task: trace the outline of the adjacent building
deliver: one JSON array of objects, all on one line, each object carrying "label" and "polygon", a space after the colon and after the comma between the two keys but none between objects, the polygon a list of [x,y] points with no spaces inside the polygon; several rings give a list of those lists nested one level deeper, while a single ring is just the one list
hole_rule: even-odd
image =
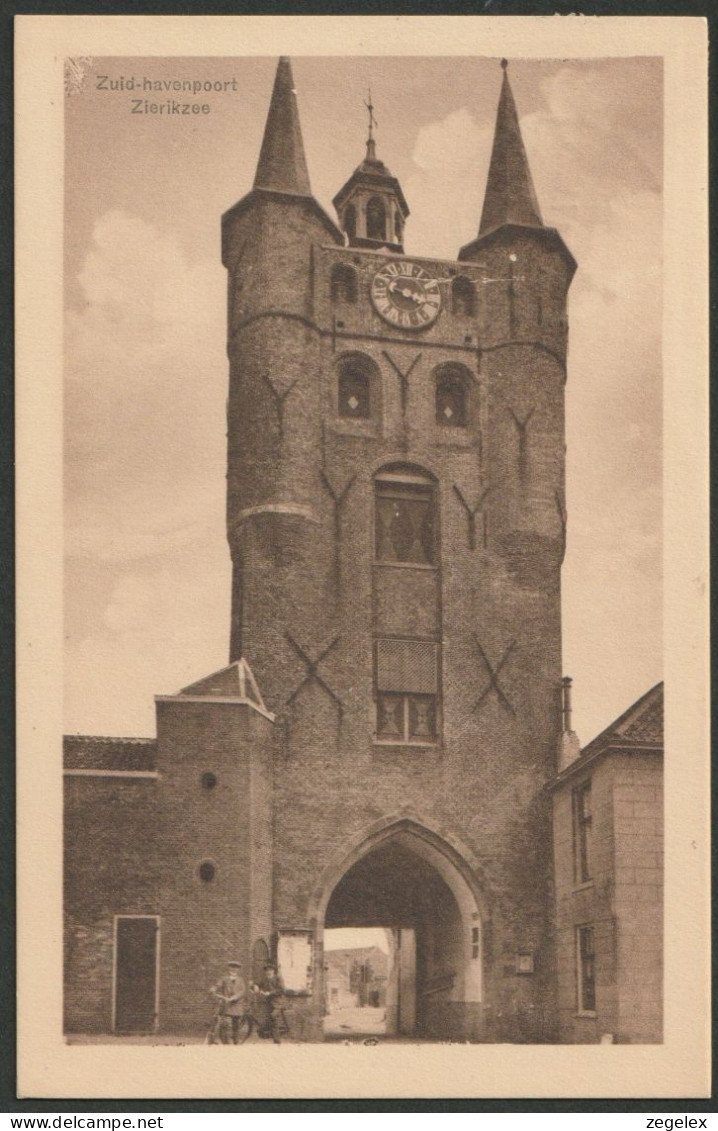
[{"label": "adjacent building", "polygon": [[662,1041],[663,929],[663,684],[651,689],[562,769],[553,788],[559,1015],[559,1038],[568,1043],[594,1043],[602,1039],[623,1043],[649,1043]]}]

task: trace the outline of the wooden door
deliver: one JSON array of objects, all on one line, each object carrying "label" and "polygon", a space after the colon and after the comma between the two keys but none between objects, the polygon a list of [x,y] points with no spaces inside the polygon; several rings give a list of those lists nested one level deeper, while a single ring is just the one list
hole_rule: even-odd
[{"label": "wooden door", "polygon": [[157,968],[159,921],[155,916],[118,916],[116,920],[114,1029],[118,1032],[133,1033],[155,1031],[157,1019]]}]

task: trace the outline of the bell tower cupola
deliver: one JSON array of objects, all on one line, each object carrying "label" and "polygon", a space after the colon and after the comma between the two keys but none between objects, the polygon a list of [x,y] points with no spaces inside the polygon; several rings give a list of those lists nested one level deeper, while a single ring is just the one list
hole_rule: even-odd
[{"label": "bell tower cupola", "polygon": [[370,248],[384,248],[403,254],[403,232],[409,209],[399,182],[377,156],[374,134],[375,120],[370,91],[366,104],[369,116],[369,127],[366,145],[366,156],[334,198],[333,203],[339,218],[339,223],[351,247]]}]

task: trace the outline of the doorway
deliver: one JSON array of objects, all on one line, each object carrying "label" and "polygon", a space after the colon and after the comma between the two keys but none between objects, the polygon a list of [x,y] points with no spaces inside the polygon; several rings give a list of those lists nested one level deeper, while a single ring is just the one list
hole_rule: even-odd
[{"label": "doorway", "polygon": [[120,1033],[144,1033],[153,1031],[157,1028],[158,1007],[159,918],[155,916],[115,916],[114,954],[113,1031]]}]

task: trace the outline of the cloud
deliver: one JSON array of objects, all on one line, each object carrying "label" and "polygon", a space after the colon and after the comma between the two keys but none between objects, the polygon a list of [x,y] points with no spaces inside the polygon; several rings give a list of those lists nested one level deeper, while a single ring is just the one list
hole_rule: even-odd
[{"label": "cloud", "polygon": [[[642,67],[638,78],[635,68],[627,68],[616,60],[608,71],[604,61],[595,67],[567,65],[543,81],[541,89],[545,105],[521,117],[521,127],[545,221],[560,228],[566,239],[575,227],[590,227],[603,221],[617,196],[660,192],[662,165],[660,137],[661,114],[656,114],[648,92],[654,90],[656,105],[661,106],[661,75],[659,66]],[[640,97],[636,97],[636,82],[643,82]]]},{"label": "cloud", "polygon": [[475,151],[479,147],[483,131],[465,106],[450,113],[441,120],[430,122],[419,130],[412,156],[414,163],[427,175],[439,174],[446,180],[459,178],[472,173],[475,166]]},{"label": "cloud", "polygon": [[[93,729],[125,733],[128,716],[146,732],[153,727],[151,691],[177,689],[223,662],[226,639],[216,631],[229,620],[229,557],[223,532],[224,512],[226,359],[224,353],[224,281],[222,268],[207,261],[190,262],[177,241],[158,228],[122,211],[109,211],[98,219],[78,275],[83,302],[68,312],[66,330],[66,609],[68,726],[81,726],[86,703],[92,703]],[[119,701],[112,688],[123,688]]]},{"label": "cloud", "polygon": [[[480,211],[480,172],[488,158],[491,142],[491,129],[480,125],[465,106],[439,120],[432,121],[419,129],[412,155],[414,169],[405,186],[407,198],[411,203],[412,215],[408,236],[421,246],[421,253],[455,259],[461,245],[476,236]],[[476,201],[476,211],[473,217],[466,201]]]},{"label": "cloud", "polygon": [[[557,227],[579,263],[568,301],[570,330],[567,411],[568,550],[563,575],[563,614],[566,670],[580,677],[575,693],[586,741],[660,677],[661,635],[661,332],[662,286],[661,113],[661,67],[652,60],[637,67],[615,59],[592,66],[566,64],[543,80],[536,108],[521,114],[521,127],[545,224]],[[411,232],[424,253],[452,257],[478,230],[495,122],[483,126],[464,109],[426,124],[418,133],[413,153],[414,173],[405,188],[413,209]]]},{"label": "cloud", "polygon": [[65,676],[66,726],[69,732],[86,731],[89,708],[93,733],[153,735],[155,728],[154,693],[172,694],[227,662],[227,635],[218,638],[216,626],[229,624],[230,573],[228,556],[219,542],[205,547],[199,560],[196,546],[176,554],[122,568],[117,565],[89,569],[81,578],[81,616],[67,618]]},{"label": "cloud", "polygon": [[[70,533],[70,552],[90,552],[105,556],[152,552],[151,537],[165,539],[170,528],[181,541],[206,520],[209,481],[221,485],[224,474],[224,405],[227,366],[223,350],[224,279],[222,269],[208,262],[190,264],[176,241],[153,226],[124,212],[110,211],[98,219],[79,276],[84,305],[68,312],[66,331],[66,500]],[[113,514],[108,514],[107,499],[113,499]]]}]

